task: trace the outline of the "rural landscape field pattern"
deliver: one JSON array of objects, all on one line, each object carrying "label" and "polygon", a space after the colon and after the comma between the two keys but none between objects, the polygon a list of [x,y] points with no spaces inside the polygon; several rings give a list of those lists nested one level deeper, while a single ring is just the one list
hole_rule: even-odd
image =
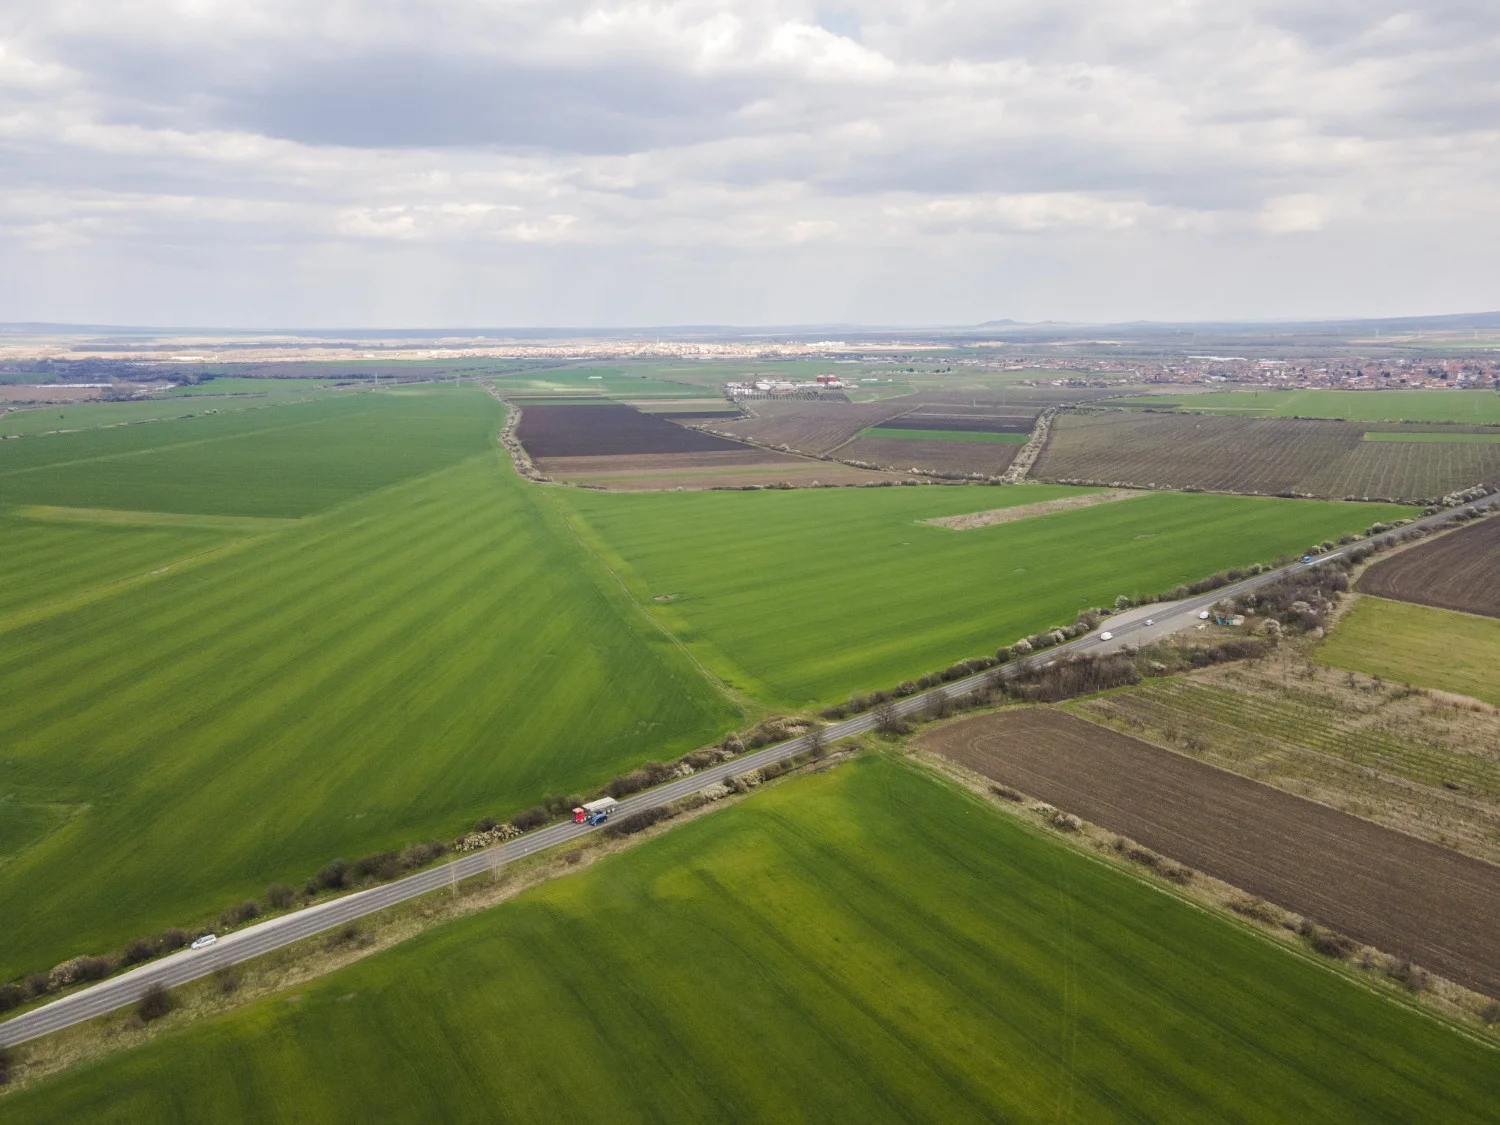
[{"label": "rural landscape field pattern", "polygon": [[992,1120],[1483,1121],[1500,1093],[1500,1071],[1489,1048],[1064,847],[915,768],[878,754],[790,783],[486,911],[308,985],[52,1079],[5,1100],[6,1121],[192,1122],[393,1120],[514,1121],[595,1117],[606,1098],[610,1120]]},{"label": "rural landscape field pattern", "polygon": [[11,813],[0,874],[0,914],[17,920],[0,943],[0,974],[10,976],[205,916],[278,880],[298,883],[328,861],[456,832],[482,814],[506,815],[550,793],[588,790],[629,767],[715,739],[760,707],[831,700],[921,674],[1131,593],[1155,592],[1223,567],[1271,558],[1400,512],[1392,507],[1165,494],[1134,501],[1129,518],[1103,507],[962,533],[920,524],[922,518],[1045,500],[1068,489],[883,489],[619,496],[533,486],[518,479],[493,442],[503,410],[478,388],[428,385],[271,406],[264,409],[17,440],[0,445],[0,503],[25,550],[22,562],[6,561],[0,663],[0,798]]}]

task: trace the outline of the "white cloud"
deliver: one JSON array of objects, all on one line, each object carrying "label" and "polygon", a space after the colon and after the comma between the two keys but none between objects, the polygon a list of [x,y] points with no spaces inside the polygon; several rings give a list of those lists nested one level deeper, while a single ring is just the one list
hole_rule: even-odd
[{"label": "white cloud", "polygon": [[[486,319],[609,321],[621,285],[569,285],[583,261],[594,276],[634,279],[629,307],[652,320],[962,319],[969,316],[1223,315],[1418,310],[1444,295],[1423,269],[1385,270],[1394,238],[1467,263],[1478,232],[1500,224],[1500,13],[1478,0],[1361,0],[1310,6],[1285,0],[869,0],[828,19],[813,2],[727,0],[448,0],[333,0],[11,0],[0,13],[0,209],[0,246],[29,277],[109,263],[88,299],[118,308],[68,309],[66,290],[0,281],[1,318],[181,320],[178,304],[201,308],[218,267],[276,284],[314,260],[327,273],[301,314],[312,320],[357,320],[374,272],[394,292],[497,286],[522,251],[535,284]],[[1166,267],[1112,295],[1077,282],[1100,260],[1239,263],[1214,310],[1201,272]],[[1282,309],[1291,262],[1343,280],[1317,291],[1346,303],[1324,308]],[[1446,270],[1463,304],[1500,305],[1489,271]],[[132,262],[190,245],[171,273],[140,284]],[[781,280],[752,302],[743,279],[758,269]],[[241,296],[210,319],[261,320]],[[1023,267],[1052,288],[1011,279]]]},{"label": "white cloud", "polygon": [[1277,233],[1290,233],[1321,230],[1325,222],[1325,203],[1314,194],[1297,194],[1267,199],[1261,213],[1261,221],[1266,230]]}]

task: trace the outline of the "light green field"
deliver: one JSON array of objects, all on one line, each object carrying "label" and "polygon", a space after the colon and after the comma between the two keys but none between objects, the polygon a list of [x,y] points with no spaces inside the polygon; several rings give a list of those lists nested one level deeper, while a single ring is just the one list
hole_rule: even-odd
[{"label": "light green field", "polygon": [[1500,1058],[1490,1049],[1321,967],[1106,867],[895,761],[869,757],[816,777],[797,780],[544,886],[298,989],[54,1078],[1,1100],[8,1125],[48,1122],[682,1121],[1000,1121],[1475,1122],[1491,1120],[1500,1088]]},{"label": "light green field", "polygon": [[[502,415],[491,397],[472,389],[399,398],[376,395],[273,412],[313,412],[298,442],[278,432],[222,435],[245,420],[195,419],[221,438],[181,447],[197,454],[184,489],[172,491],[145,451],[107,461],[119,500],[137,506],[175,496],[188,509],[299,511],[356,492],[352,500],[259,536],[198,566],[173,568],[85,606],[28,618],[0,634],[0,808],[27,818],[0,870],[0,980],[209,914],[278,880],[297,883],[325,863],[436,836],[448,838],[484,813],[506,815],[549,793],[590,788],[644,760],[687,750],[733,726],[738,715],[594,564],[549,505],[547,492],[518,480],[500,453],[467,451],[474,436],[483,448]],[[4,577],[40,571],[26,605],[123,575],[235,532],[114,522],[12,522],[30,535],[21,558],[3,555]],[[250,482],[217,477],[213,461],[241,442],[234,461]],[[96,441],[179,424],[82,434]],[[339,479],[309,473],[336,453]],[[268,502],[249,504],[257,479]]]},{"label": "light green field", "polygon": [[722,400],[702,399],[689,404],[665,402],[657,404],[642,404],[637,407],[641,412],[651,414],[671,415],[691,412],[695,413],[710,412],[722,414],[728,417],[738,417],[741,412],[735,407]]},{"label": "light green field", "polygon": [[1500,443],[1500,433],[1456,433],[1434,432],[1366,432],[1363,436],[1363,441],[1376,442],[1425,443]]},{"label": "light green field", "polygon": [[1500,707],[1500,620],[1362,595],[1317,650],[1319,663],[1380,676],[1388,680],[1467,695]]},{"label": "light green field", "polygon": [[[252,395],[277,400],[295,399],[300,400],[311,396],[313,391],[331,392],[337,389],[334,384],[343,377],[333,372],[325,376],[301,379],[225,376],[194,384],[187,384],[176,387],[167,393],[171,398],[186,397],[190,398]],[[359,386],[368,385],[362,380]]]},{"label": "light green field", "polygon": [[331,381],[228,378],[193,386],[184,386],[143,400],[119,402],[92,402],[34,407],[0,415],[0,435],[28,436],[117,425],[178,419],[210,412],[225,414],[348,394],[359,388],[335,388]]},{"label": "light green field", "polygon": [[1284,417],[1311,417],[1373,422],[1446,422],[1480,424],[1500,424],[1500,396],[1491,390],[1418,390],[1340,391],[1303,390],[1293,391],[1231,391],[1157,397],[1147,396],[1115,400],[1123,404],[1151,405],[1159,401],[1176,402],[1182,411]]},{"label": "light green field", "polygon": [[[1164,493],[958,533],[918,522],[928,518],[1037,502],[1089,490],[1030,485],[986,488],[909,488],[615,495],[570,490],[557,493],[645,609],[675,632],[722,678],[759,699],[795,705],[841,698],[850,691],[884,688],[1051,626],[1068,623],[1086,606],[1112,605],[1117,594],[1154,594],[1229,567],[1302,552],[1307,545],[1408,514],[1397,506]],[[666,593],[676,597],[669,605],[651,600]]]},{"label": "light green field", "polygon": [[224,530],[212,528],[101,524],[90,521],[44,521],[0,512],[0,607],[0,628],[12,612],[142,574],[210,549],[231,537]]},{"label": "light green field", "polygon": [[903,429],[879,427],[871,427],[860,432],[859,437],[906,440],[1025,444],[1029,438],[1029,434],[968,431]]},{"label": "light green field", "polygon": [[[794,360],[667,362],[645,361],[573,368],[539,370],[496,377],[496,385],[506,394],[577,394],[600,393],[619,399],[688,398],[719,399],[723,382],[763,375],[798,381],[809,381],[820,375],[834,375],[861,384],[848,392],[851,401],[862,402],[901,396],[920,390],[991,390],[1030,381],[1043,383],[1078,373],[1052,370],[995,370],[956,365],[957,355],[939,354],[919,362],[845,364],[823,359]],[[864,379],[880,379],[865,385]]]},{"label": "light green field", "polygon": [[710,401],[723,401],[718,389],[710,380],[697,379],[676,381],[659,377],[655,368],[627,366],[591,366],[574,369],[549,369],[493,377],[494,384],[505,395],[602,394],[611,398],[686,398],[701,397]]},{"label": "light green field", "polygon": [[35,504],[74,508],[113,508],[271,517],[305,515],[490,449],[500,409],[481,389],[423,384],[391,391],[343,396],[265,409],[0,442],[0,507]]}]

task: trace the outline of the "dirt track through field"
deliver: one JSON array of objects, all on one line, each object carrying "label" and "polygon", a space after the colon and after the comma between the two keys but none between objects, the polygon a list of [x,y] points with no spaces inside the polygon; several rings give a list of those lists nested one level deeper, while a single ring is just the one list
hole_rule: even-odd
[{"label": "dirt track through field", "polygon": [[1134,840],[1166,856],[1488,995],[1500,997],[1500,867],[1433,845],[1048,708],[1027,708],[971,718],[942,728],[922,738],[919,744],[983,775]]},{"label": "dirt track through field", "polygon": [[947,527],[956,530],[970,530],[1075,509],[1124,500],[1149,494],[1139,490],[1109,490],[1019,506],[953,516],[932,518],[921,522]]}]

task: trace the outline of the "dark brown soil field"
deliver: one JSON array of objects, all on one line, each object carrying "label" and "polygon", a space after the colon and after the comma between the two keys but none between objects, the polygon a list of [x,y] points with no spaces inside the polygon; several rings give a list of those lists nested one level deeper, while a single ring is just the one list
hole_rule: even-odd
[{"label": "dark brown soil field", "polygon": [[1500,618],[1500,518],[1492,517],[1470,526],[1413,547],[1371,566],[1356,583],[1360,593]]},{"label": "dark brown soil field", "polygon": [[675,424],[661,416],[647,415],[625,405],[523,406],[518,436],[532,458],[737,451],[745,448],[736,443]]},{"label": "dark brown soil field", "polygon": [[930,413],[923,410],[888,420],[880,424],[882,428],[970,432],[1029,433],[1035,425],[1036,412],[1019,415]]},{"label": "dark brown soil field", "polygon": [[[1090,414],[1064,414],[1054,420],[1047,445],[1030,475],[1037,480],[1262,493],[1296,493],[1323,497],[1426,501],[1489,480],[1500,479],[1500,444],[1363,442],[1367,424],[1328,420],[1251,418],[1109,411]],[[1382,425],[1382,431],[1408,428]]]},{"label": "dark brown soil field", "polygon": [[840,448],[836,454],[839,458],[864,462],[896,471],[918,468],[947,473],[998,475],[1008,467],[1023,446],[1019,443],[997,442],[926,441],[905,439],[862,437]]},{"label": "dark brown soil field", "polygon": [[1500,996],[1500,867],[1400,833],[1047,708],[1024,708],[958,721],[924,736],[919,744],[985,776],[1135,840],[1154,851],[1487,995]]}]

